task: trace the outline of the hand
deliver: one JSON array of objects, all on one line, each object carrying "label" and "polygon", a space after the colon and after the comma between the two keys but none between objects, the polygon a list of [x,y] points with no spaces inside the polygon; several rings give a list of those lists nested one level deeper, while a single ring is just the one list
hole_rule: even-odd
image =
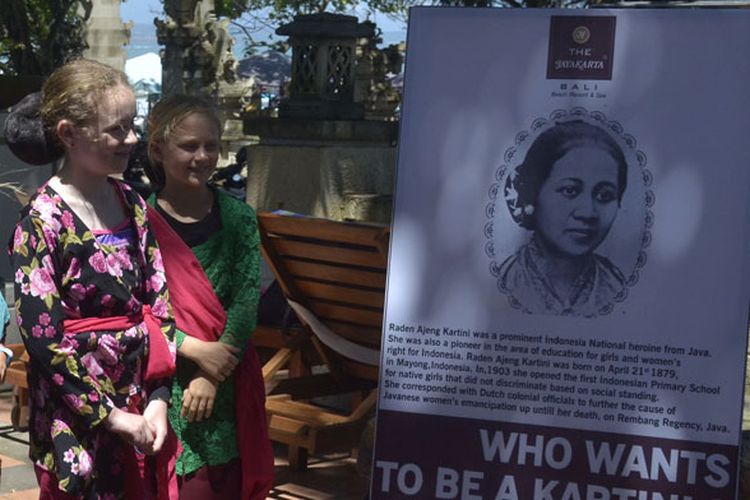
[{"label": "hand", "polygon": [[219,382],[223,381],[232,374],[239,361],[236,355],[239,351],[238,348],[219,342],[202,342],[195,360],[204,373],[214,380]]},{"label": "hand", "polygon": [[115,408],[110,413],[105,421],[107,429],[119,435],[142,451],[151,450],[154,442],[154,431],[143,416],[134,414]]},{"label": "hand", "polygon": [[148,454],[157,454],[161,449],[168,431],[167,414],[167,403],[160,400],[155,400],[148,403],[143,413],[144,418],[154,433],[154,439],[153,443],[149,449],[141,449]]},{"label": "hand", "polygon": [[0,383],[4,382],[5,374],[6,374],[7,362],[8,358],[6,353],[0,353]]},{"label": "hand", "polygon": [[188,417],[188,422],[199,422],[210,417],[213,409],[218,383],[202,372],[198,372],[183,393],[183,402],[181,410],[181,417]]}]

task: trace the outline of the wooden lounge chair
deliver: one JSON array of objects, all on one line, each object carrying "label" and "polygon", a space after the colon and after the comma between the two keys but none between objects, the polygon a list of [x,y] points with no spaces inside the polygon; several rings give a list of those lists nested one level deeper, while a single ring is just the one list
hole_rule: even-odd
[{"label": "wooden lounge chair", "polygon": [[[271,439],[289,445],[291,467],[304,470],[308,454],[321,454],[351,450],[357,446],[363,429],[375,406],[387,260],[388,227],[263,213],[258,216],[263,254],[279,282],[285,296],[309,335],[309,341],[325,367],[324,373],[289,378],[278,383],[269,394],[266,407],[269,418],[269,432]],[[316,397],[331,394],[350,394],[353,403],[349,411],[336,410],[315,402]],[[272,367],[268,362],[265,375],[270,378],[302,344],[301,339],[295,348],[279,351]]]},{"label": "wooden lounge chair", "polygon": [[4,382],[13,386],[13,405],[11,411],[11,422],[14,429],[20,431],[25,431],[28,427],[29,409],[28,390],[27,373],[28,355],[23,344],[9,344],[8,346],[13,352],[14,357],[10,364],[6,369],[5,379]]}]

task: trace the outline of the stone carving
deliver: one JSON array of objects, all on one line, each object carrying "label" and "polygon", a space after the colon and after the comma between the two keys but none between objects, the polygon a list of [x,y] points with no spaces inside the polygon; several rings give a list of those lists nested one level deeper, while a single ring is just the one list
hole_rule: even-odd
[{"label": "stone carving", "polygon": [[282,26],[276,30],[276,34],[288,36],[292,51],[292,72],[289,99],[282,102],[278,115],[283,118],[343,119],[361,119],[364,115],[363,105],[354,102],[354,88],[356,43],[357,39],[374,36],[374,25],[370,23],[359,23],[356,17],[335,14],[323,13],[319,14],[295,16],[294,21]]},{"label": "stone carving", "polygon": [[392,85],[390,79],[401,73],[404,59],[403,54],[405,48],[401,45],[391,45],[379,50],[376,45],[383,41],[378,34],[374,36],[358,40],[357,48],[354,95],[354,101],[362,103],[364,107],[366,119],[396,120],[395,112],[401,100],[400,94]]},{"label": "stone carving", "polygon": [[198,94],[216,98],[221,82],[233,83],[236,78],[234,69],[236,64],[232,52],[233,40],[228,31],[229,19],[218,20],[214,13],[214,0],[164,0],[164,10],[167,15],[166,19],[155,19],[158,42],[164,46],[162,54],[163,75],[162,82],[162,92],[164,96],[177,93]]}]

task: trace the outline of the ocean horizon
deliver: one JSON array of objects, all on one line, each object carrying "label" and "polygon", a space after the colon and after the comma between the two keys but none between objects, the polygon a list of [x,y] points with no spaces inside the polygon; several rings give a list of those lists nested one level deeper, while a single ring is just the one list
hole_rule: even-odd
[{"label": "ocean horizon", "polygon": [[[131,32],[130,43],[125,47],[128,60],[147,53],[159,53],[163,47],[158,44],[155,25],[148,23],[134,23]],[[405,31],[383,31],[382,36],[383,42],[379,45],[383,47],[405,41],[406,33]],[[235,36],[234,55],[238,60],[242,59],[245,47],[245,45],[242,40]],[[273,33],[269,29],[266,33],[260,32],[257,39],[267,38]],[[276,35],[272,35],[277,39]]]}]

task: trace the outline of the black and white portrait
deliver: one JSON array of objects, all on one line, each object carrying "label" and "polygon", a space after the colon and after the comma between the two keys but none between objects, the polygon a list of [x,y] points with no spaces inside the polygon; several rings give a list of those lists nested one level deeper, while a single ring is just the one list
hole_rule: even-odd
[{"label": "black and white portrait", "polygon": [[[635,151],[633,138],[619,134],[619,124],[606,121],[601,114],[594,114],[595,120],[581,109],[538,124],[535,132],[523,134],[510,155],[511,161],[501,169],[494,198],[497,203],[492,212],[496,221],[488,233],[496,235],[490,249],[493,258],[491,269],[500,291],[508,295],[511,305],[527,313],[591,317],[611,312],[615,304],[626,299],[628,287],[637,281],[637,270],[645,261],[645,247],[652,216],[646,205],[653,203],[653,195],[643,187],[650,179],[638,162],[645,164],[645,154]],[[522,230],[522,238],[497,237],[497,218],[507,217]],[[498,241],[515,241],[515,248],[509,248]],[[615,237],[613,230],[620,218],[620,234]],[[503,213],[500,204],[505,204],[508,210]],[[626,202],[642,206],[624,206]],[[635,196],[625,197],[631,190]]]}]

